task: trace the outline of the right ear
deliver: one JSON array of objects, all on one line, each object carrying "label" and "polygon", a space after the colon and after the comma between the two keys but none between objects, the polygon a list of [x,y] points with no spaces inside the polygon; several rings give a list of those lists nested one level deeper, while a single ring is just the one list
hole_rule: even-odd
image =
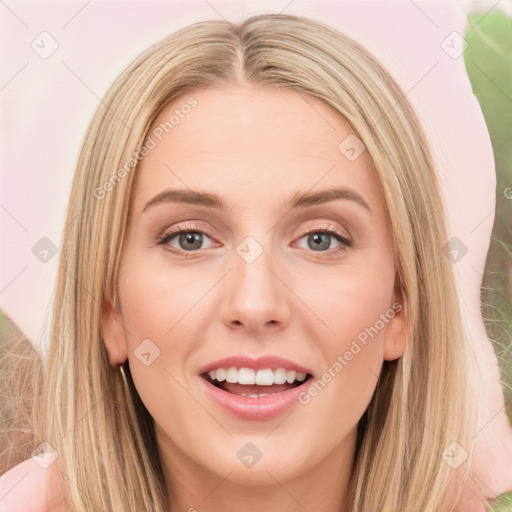
[{"label": "right ear", "polygon": [[118,308],[114,305],[111,299],[107,298],[104,304],[103,310],[102,329],[103,339],[109,358],[111,365],[116,366],[125,362],[128,357],[128,349],[122,315]]}]

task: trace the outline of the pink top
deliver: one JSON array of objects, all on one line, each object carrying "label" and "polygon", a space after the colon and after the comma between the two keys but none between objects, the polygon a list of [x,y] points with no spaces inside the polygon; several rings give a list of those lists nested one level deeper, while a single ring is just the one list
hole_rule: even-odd
[{"label": "pink top", "polygon": [[51,506],[47,496],[44,495],[49,491],[50,466],[55,460],[55,456],[51,454],[42,454],[26,460],[3,474],[0,478],[0,512],[50,512]]}]

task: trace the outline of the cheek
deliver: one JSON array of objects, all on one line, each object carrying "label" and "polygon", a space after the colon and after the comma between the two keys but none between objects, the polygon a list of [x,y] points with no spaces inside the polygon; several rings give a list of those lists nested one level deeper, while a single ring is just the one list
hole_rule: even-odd
[{"label": "cheek", "polygon": [[209,284],[199,279],[191,279],[190,273],[179,268],[172,271],[167,267],[144,262],[132,263],[128,261],[119,278],[119,293],[123,297],[122,306],[123,316],[130,340],[134,342],[141,338],[154,338],[158,340],[165,340],[166,345],[173,340],[172,334],[190,324],[195,312],[193,306],[198,303],[199,299],[207,293]]},{"label": "cheek", "polygon": [[[309,292],[308,303],[313,311],[317,312],[321,324],[315,323],[316,336],[311,331],[311,339],[315,340],[316,350],[320,352],[325,370],[317,379],[318,399],[313,396],[304,396],[304,401],[315,401],[318,415],[331,416],[334,425],[338,426],[357,423],[369,403],[374,391],[383,362],[384,340],[387,325],[394,314],[392,299],[394,280],[394,266],[388,261],[381,259],[381,263],[375,260],[372,264],[336,270],[336,277],[317,279],[314,293]],[[324,334],[318,335],[319,329]],[[317,391],[311,390],[314,396]]]},{"label": "cheek", "polygon": [[121,305],[132,376],[137,389],[143,401],[154,417],[162,414],[160,405],[164,402],[169,404],[181,398],[179,382],[183,382],[183,370],[197,346],[194,340],[199,340],[198,331],[205,313],[200,298],[205,295],[211,284],[190,279],[190,275],[178,269],[172,272],[155,265],[127,261],[120,271],[119,282],[119,293],[122,298]]},{"label": "cheek", "polygon": [[317,275],[309,282],[303,282],[304,286],[300,292],[325,328],[326,335],[322,337],[328,349],[340,351],[353,339],[364,338],[364,332],[377,324],[378,331],[383,335],[384,327],[379,319],[391,308],[394,284],[394,266],[383,259],[379,264],[377,260],[364,264],[341,266],[330,274]]}]

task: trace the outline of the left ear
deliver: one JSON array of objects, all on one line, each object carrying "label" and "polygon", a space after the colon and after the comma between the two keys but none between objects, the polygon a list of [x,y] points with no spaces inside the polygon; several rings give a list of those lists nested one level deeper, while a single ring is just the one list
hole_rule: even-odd
[{"label": "left ear", "polygon": [[394,315],[389,321],[386,327],[384,345],[384,359],[389,361],[397,359],[402,356],[406,345],[407,335],[407,309],[405,301],[403,299],[403,295],[400,290],[396,290],[394,296],[394,301],[390,307],[389,317],[393,311]]}]

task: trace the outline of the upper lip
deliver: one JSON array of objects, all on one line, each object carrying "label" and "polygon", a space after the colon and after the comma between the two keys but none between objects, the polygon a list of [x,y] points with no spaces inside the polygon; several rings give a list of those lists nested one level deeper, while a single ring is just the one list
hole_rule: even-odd
[{"label": "upper lip", "polygon": [[269,368],[274,369],[283,368],[289,371],[294,370],[298,373],[312,374],[311,370],[293,361],[280,357],[272,355],[268,355],[255,358],[247,355],[235,355],[215,361],[204,366],[199,371],[199,375],[215,369],[233,367],[240,368],[265,369]]}]

